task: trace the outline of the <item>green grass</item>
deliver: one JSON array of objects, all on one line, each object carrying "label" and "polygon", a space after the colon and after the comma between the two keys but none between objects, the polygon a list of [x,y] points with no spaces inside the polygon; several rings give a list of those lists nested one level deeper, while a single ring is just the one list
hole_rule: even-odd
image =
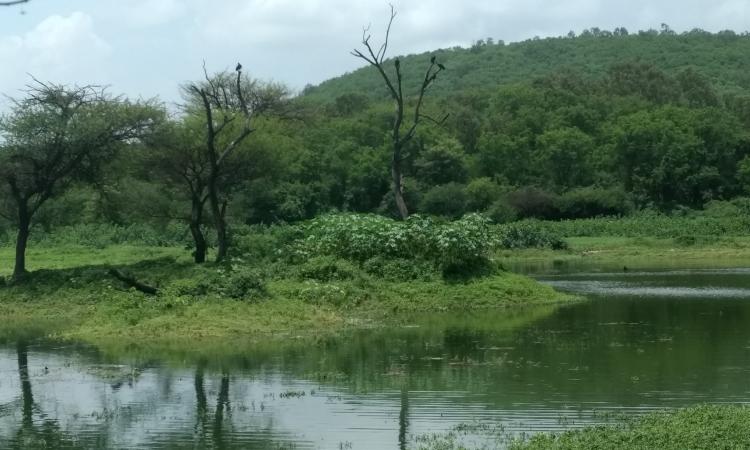
[{"label": "green grass", "polygon": [[495,258],[505,267],[523,270],[528,269],[541,270],[558,267],[599,268],[622,269],[624,265],[631,269],[710,267],[736,267],[750,264],[750,236],[730,236],[717,238],[712,242],[698,242],[690,244],[671,238],[605,236],[605,237],[566,237],[569,248],[565,250],[533,249],[497,252]]},{"label": "green grass", "polygon": [[[735,405],[700,405],[687,408],[655,412],[636,418],[609,418],[610,423],[557,433],[542,433],[523,438],[513,437],[501,424],[477,423],[461,424],[444,433],[418,435],[412,449],[419,450],[487,450],[505,448],[512,450],[590,450],[599,449],[636,450],[666,450],[745,449],[750,448],[750,407]],[[484,443],[480,445],[467,445],[478,436]]]},{"label": "green grass", "polygon": [[[52,247],[43,247],[31,246],[27,251],[27,268],[31,271],[43,269],[67,269],[85,266],[93,266],[109,264],[114,265],[126,265],[136,263],[140,261],[168,257],[172,257],[181,262],[190,262],[190,255],[185,250],[177,247],[151,247],[131,245],[117,245],[109,246],[104,249],[98,249],[86,246],[69,244]],[[9,276],[12,272],[12,263],[14,259],[14,249],[10,247],[0,247],[0,277]]]},{"label": "green grass", "polygon": [[[185,342],[230,340],[235,342],[310,334],[325,334],[348,328],[379,325],[398,321],[407,314],[446,311],[510,308],[565,302],[574,299],[520,275],[504,272],[463,282],[449,282],[442,279],[397,282],[385,281],[358,271],[348,279],[325,281],[302,279],[291,269],[267,276],[266,293],[261,296],[237,300],[216,292],[208,292],[204,295],[185,294],[180,289],[208,276],[221,277],[225,268],[210,263],[200,267],[190,263],[185,250],[174,248],[129,247],[119,246],[103,249],[67,246],[61,248],[35,249],[29,252],[30,266],[35,269],[24,283],[0,287],[0,316],[4,318],[0,331],[0,338],[10,339],[20,333],[52,336],[97,343],[107,341],[134,342]],[[125,268],[139,279],[160,287],[160,296],[148,296],[127,288],[106,274],[109,267]],[[1,249],[0,258],[7,259],[11,256],[9,249]]]},{"label": "green grass", "polygon": [[675,411],[654,413],[638,419],[627,421],[623,424],[599,426],[557,434],[544,434],[538,435],[525,442],[518,442],[510,448],[516,450],[541,450],[545,449],[568,450],[611,449],[633,450],[652,449],[668,450],[713,449],[750,449],[750,406],[728,406],[704,405]]}]

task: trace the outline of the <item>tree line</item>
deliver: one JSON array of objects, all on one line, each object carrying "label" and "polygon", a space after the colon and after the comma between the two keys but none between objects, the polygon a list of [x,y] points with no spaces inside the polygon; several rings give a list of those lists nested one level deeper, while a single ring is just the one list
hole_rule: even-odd
[{"label": "tree line", "polygon": [[208,75],[184,86],[181,112],[172,115],[157,101],[132,101],[95,86],[64,86],[35,80],[0,123],[0,229],[17,229],[16,277],[25,274],[25,249],[32,229],[93,222],[122,224],[183,222],[192,237],[195,262],[205,262],[210,240],[217,243],[217,259],[224,260],[230,252],[232,223],[279,223],[305,220],[330,211],[370,212],[401,217],[416,213],[455,218],[469,212],[483,212],[499,223],[527,217],[554,219],[626,214],[637,209],[650,208],[665,211],[700,207],[709,201],[746,195],[750,186],[750,98],[745,93],[717,88],[711,79],[690,67],[669,73],[641,60],[618,61],[600,75],[568,68],[510,84],[491,84],[438,95],[442,83],[455,68],[439,56],[420,59],[386,57],[388,30],[382,47],[372,43],[366,31],[356,56],[364,59],[385,88],[384,97],[373,97],[369,91],[345,92],[330,98],[303,94],[294,97],[286,87],[249,78],[242,68]]}]

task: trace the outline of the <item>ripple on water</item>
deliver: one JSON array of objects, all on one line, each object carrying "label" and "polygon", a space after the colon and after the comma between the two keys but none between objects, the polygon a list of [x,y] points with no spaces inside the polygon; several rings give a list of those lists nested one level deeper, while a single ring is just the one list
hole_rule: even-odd
[{"label": "ripple on water", "polygon": [[602,296],[637,297],[670,297],[699,298],[750,298],[750,288],[712,287],[658,286],[644,286],[621,281],[561,280],[541,280],[546,284],[561,290],[583,294]]}]

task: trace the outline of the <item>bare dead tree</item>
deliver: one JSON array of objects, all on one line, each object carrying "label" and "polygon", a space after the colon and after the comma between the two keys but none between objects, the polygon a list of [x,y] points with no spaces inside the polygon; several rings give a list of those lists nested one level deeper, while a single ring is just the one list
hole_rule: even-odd
[{"label": "bare dead tree", "polygon": [[255,131],[253,124],[256,117],[279,106],[288,93],[283,87],[271,84],[263,85],[244,76],[241,64],[237,65],[234,76],[225,71],[210,77],[204,65],[204,82],[187,84],[186,93],[196,101],[204,116],[206,126],[205,145],[205,153],[208,166],[205,187],[209,205],[217,235],[217,262],[225,260],[228,254],[229,242],[226,217],[227,199],[221,192],[222,177],[227,171],[227,161],[248,136]]},{"label": "bare dead tree", "polygon": [[392,25],[397,14],[394,7],[390,5],[391,12],[383,44],[375,51],[370,41],[369,27],[364,28],[362,39],[363,50],[356,49],[351,52],[354,56],[365,61],[377,70],[384,82],[395,105],[394,119],[391,132],[392,156],[391,161],[392,191],[400,217],[404,219],[408,218],[409,211],[404,199],[402,164],[406,158],[404,154],[404,148],[408,142],[414,138],[419,123],[424,119],[434,122],[441,123],[445,122],[447,116],[438,121],[421,112],[426,92],[436,80],[439,73],[445,70],[445,66],[437,61],[435,56],[431,57],[430,62],[418,91],[416,101],[411,119],[407,118],[406,103],[406,98],[403,91],[403,77],[400,61],[397,57],[393,62],[395,69],[395,77],[386,70],[384,65],[388,47]]}]

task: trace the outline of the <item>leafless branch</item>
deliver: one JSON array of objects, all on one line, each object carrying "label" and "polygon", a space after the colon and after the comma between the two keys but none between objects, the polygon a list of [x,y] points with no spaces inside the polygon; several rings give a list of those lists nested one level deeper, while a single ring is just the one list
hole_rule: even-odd
[{"label": "leafless branch", "polygon": [[14,0],[12,1],[0,1],[0,6],[12,6],[20,4],[26,3],[30,0]]}]

